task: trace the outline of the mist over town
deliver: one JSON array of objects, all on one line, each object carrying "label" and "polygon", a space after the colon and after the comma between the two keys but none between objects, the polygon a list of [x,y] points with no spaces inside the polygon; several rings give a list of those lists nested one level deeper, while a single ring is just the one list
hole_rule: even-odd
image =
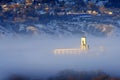
[{"label": "mist over town", "polygon": [[120,80],[120,66],[119,59],[120,53],[119,55],[120,50],[119,45],[120,47],[119,39],[120,41],[120,7],[119,0],[0,0],[0,80]]}]

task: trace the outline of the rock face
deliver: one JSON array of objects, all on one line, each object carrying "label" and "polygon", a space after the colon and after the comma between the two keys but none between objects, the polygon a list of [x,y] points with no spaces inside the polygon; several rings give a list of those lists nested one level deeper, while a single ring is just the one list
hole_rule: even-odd
[{"label": "rock face", "polygon": [[[103,19],[105,18],[103,17],[93,17],[89,15],[84,15],[72,16],[74,15],[70,16],[71,15],[67,16],[56,17],[48,20],[48,18],[45,18],[39,21],[40,22],[18,23],[14,24],[6,23],[1,24],[2,26],[2,28],[0,28],[1,32],[1,33],[5,33],[9,35],[11,33],[18,33],[16,34],[20,35],[36,34],[36,32],[39,36],[39,34],[41,35],[58,36],[58,37],[65,36],[73,36],[73,35],[75,36],[80,35],[78,36],[85,34],[95,36],[101,37],[102,36],[107,36],[118,35],[120,34],[119,31],[120,26],[119,24],[119,20],[114,19],[110,18]],[[31,27],[28,26],[33,26]]]}]

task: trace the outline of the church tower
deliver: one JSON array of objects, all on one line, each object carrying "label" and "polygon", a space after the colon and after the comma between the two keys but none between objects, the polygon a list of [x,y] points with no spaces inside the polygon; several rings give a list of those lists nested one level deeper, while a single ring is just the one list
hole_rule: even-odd
[{"label": "church tower", "polygon": [[89,47],[87,44],[86,37],[84,35],[81,39],[81,42],[80,49],[84,51],[87,51]]}]

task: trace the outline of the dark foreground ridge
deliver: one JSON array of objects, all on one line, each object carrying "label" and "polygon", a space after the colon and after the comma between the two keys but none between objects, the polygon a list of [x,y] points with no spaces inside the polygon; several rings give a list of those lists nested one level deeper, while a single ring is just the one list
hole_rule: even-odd
[{"label": "dark foreground ridge", "polygon": [[18,74],[14,75],[12,75],[6,80],[120,80],[120,78],[111,77],[111,76],[101,71],[94,71],[88,72],[84,71],[82,72],[71,70],[65,70],[60,72],[55,76],[54,76],[47,78],[46,79],[37,77],[38,78],[34,78],[30,76],[31,77],[27,77],[22,75],[16,75]]}]

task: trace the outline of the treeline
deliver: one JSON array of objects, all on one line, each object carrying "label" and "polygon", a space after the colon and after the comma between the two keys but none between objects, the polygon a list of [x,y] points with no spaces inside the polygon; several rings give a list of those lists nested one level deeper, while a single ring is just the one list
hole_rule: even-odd
[{"label": "treeline", "polygon": [[116,78],[112,77],[105,73],[101,71],[91,71],[87,72],[85,71],[81,72],[72,70],[64,70],[62,71],[57,74],[55,75],[57,76],[53,76],[46,79],[42,78],[35,78],[22,76],[18,75],[14,75],[10,76],[7,80],[120,80],[120,78]]}]

